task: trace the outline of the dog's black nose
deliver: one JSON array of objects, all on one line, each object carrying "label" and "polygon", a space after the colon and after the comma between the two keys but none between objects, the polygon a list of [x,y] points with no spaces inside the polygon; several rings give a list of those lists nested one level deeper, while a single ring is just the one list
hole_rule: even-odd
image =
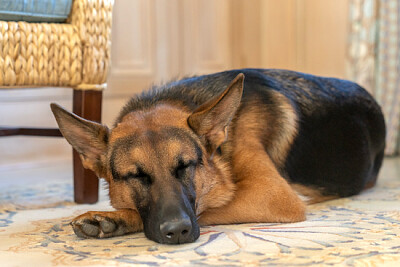
[{"label": "dog's black nose", "polygon": [[192,242],[191,231],[192,233],[192,224],[190,218],[183,218],[181,219],[177,219],[163,222],[160,226],[160,229],[161,233],[164,243],[173,244],[179,244],[183,243]]}]

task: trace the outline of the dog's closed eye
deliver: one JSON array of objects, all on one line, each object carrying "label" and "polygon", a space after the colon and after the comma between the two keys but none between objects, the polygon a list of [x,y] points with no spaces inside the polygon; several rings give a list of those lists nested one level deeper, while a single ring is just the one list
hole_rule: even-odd
[{"label": "dog's closed eye", "polygon": [[197,165],[195,164],[197,164],[195,160],[190,160],[192,161],[185,162],[181,160],[180,160],[177,167],[176,168],[174,172],[175,172],[175,177],[178,179],[182,179],[186,177],[188,171],[189,171]]},{"label": "dog's closed eye", "polygon": [[139,180],[142,184],[146,186],[150,186],[152,184],[152,180],[151,176],[143,171],[142,169],[138,168],[137,172],[130,172],[123,176],[123,178],[124,180],[135,179]]}]

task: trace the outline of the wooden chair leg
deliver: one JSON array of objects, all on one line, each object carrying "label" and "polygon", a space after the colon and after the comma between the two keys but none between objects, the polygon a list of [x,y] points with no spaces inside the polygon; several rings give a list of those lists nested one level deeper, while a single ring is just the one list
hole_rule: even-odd
[{"label": "wooden chair leg", "polygon": [[[74,149],[73,153],[74,185],[74,198],[76,203],[86,203],[90,204],[95,203],[98,201],[99,184],[98,177],[90,170],[85,169],[77,152]],[[77,115],[86,119],[98,122],[101,122],[102,93],[102,91],[88,90],[74,90],[73,95],[73,112]]]}]

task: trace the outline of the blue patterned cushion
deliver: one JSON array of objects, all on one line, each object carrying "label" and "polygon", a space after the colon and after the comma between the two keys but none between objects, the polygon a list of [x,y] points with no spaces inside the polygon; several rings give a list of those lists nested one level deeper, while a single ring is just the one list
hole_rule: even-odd
[{"label": "blue patterned cushion", "polygon": [[0,20],[7,21],[17,21],[40,22],[62,22],[66,20],[71,10],[72,0],[0,0]]}]

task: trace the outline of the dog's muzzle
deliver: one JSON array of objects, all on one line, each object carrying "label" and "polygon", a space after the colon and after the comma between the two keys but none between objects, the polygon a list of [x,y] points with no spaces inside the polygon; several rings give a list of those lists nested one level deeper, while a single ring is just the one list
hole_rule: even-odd
[{"label": "dog's muzzle", "polygon": [[183,199],[178,199],[174,198],[164,199],[151,208],[147,218],[144,221],[144,230],[146,237],[159,243],[168,244],[180,244],[194,242],[200,236],[200,229],[197,223],[195,214],[194,213],[194,208],[183,196]]}]

